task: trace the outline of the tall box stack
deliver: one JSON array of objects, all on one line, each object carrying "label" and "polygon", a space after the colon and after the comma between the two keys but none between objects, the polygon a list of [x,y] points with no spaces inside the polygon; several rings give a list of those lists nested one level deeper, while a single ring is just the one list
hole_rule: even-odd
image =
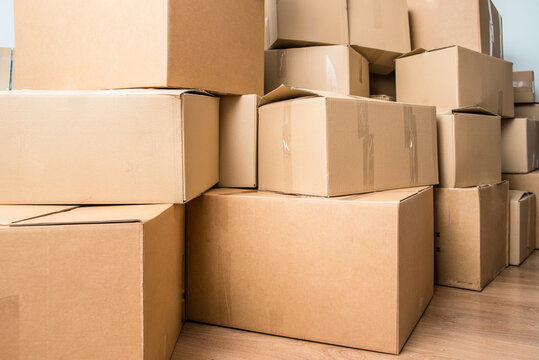
[{"label": "tall box stack", "polygon": [[[503,60],[502,25],[501,17],[490,0],[467,0],[447,1],[409,0],[410,20],[413,47],[417,49],[396,59],[396,96],[398,101],[436,106],[437,113],[440,183],[434,192],[435,216],[435,279],[438,284],[480,291],[508,265],[509,204],[508,182],[502,182],[502,169],[506,166],[526,167],[535,164],[534,132],[530,131],[530,143],[523,141],[513,148],[513,143],[518,140],[509,138],[504,118],[514,118],[514,104],[512,63]],[[511,148],[511,153],[506,152],[502,153],[504,148]],[[520,122],[513,132],[519,132]]]},{"label": "tall box stack", "polygon": [[[224,153],[229,159],[237,151],[251,152],[239,162],[250,168],[238,176],[238,162],[228,162],[223,180],[247,186],[256,186],[256,116],[258,96],[263,94],[264,0],[209,0],[197,2],[177,0],[113,2],[101,0],[88,2],[23,0],[14,2],[17,88],[28,90],[0,92],[0,151],[3,168],[0,178],[0,246],[0,259],[6,271],[0,279],[0,358],[95,358],[170,359],[185,317],[185,205],[219,182],[220,94],[239,99],[243,109],[238,110],[226,100],[223,113],[238,112],[244,121],[227,123],[224,144],[241,129],[251,143]],[[4,90],[11,76],[11,49],[7,57],[0,51],[0,85]]]}]

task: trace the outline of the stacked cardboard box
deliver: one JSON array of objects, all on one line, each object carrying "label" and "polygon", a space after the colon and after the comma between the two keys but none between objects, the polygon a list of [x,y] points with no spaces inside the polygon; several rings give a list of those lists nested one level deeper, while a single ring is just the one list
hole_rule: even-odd
[{"label": "stacked cardboard box", "polygon": [[13,53],[12,49],[8,48],[0,47],[0,91],[7,90],[11,90],[12,76],[12,63]]}]

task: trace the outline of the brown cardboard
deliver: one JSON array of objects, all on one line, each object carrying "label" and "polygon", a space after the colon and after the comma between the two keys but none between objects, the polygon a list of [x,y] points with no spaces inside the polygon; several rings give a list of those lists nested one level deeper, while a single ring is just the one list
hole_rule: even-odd
[{"label": "brown cardboard", "polygon": [[459,187],[465,187],[496,183],[501,181],[501,158],[500,117],[478,114],[455,113],[450,115],[437,114],[440,180],[440,187],[454,188]]},{"label": "brown cardboard", "polygon": [[350,43],[355,49],[368,59],[370,63],[370,71],[374,73],[388,74],[395,69],[394,59],[398,56],[411,50],[407,0],[348,0]]},{"label": "brown cardboard", "polygon": [[[510,186],[511,190],[520,190],[526,192],[531,192],[535,194],[539,193],[539,169],[534,171],[526,174],[503,174],[503,179],[509,181]],[[535,248],[539,250],[539,237],[538,239],[539,229],[536,227],[539,226],[539,220],[537,217],[539,215],[536,211],[536,220],[535,219],[536,228],[535,235],[536,233]],[[536,200],[536,210],[538,205]]]},{"label": "brown cardboard", "polygon": [[402,102],[423,104],[436,106],[439,112],[449,112],[450,110],[470,107],[481,108],[491,113],[510,118],[514,116],[514,110],[512,80],[512,63],[457,46],[440,49],[400,58],[396,60],[396,73],[397,101]]},{"label": "brown cardboard", "polygon": [[0,47],[0,91],[5,90],[10,90],[11,82],[12,56],[12,49],[3,47]]},{"label": "brown cardboard", "polygon": [[408,0],[412,48],[434,49],[448,46],[457,45],[503,59],[503,34],[502,18],[491,0],[447,0],[441,1],[419,0]]},{"label": "brown cardboard", "polygon": [[273,0],[265,0],[265,49],[288,48],[303,46],[348,44],[347,0],[289,0],[285,1]]},{"label": "brown cardboard", "polygon": [[520,118],[505,119],[501,122],[502,156],[502,171],[505,173],[526,173],[539,168],[539,126],[538,121],[532,119]]},{"label": "brown cardboard", "polygon": [[437,284],[474,290],[481,290],[503,270],[508,265],[508,229],[509,213],[508,200],[509,186],[507,182],[502,182],[497,184],[466,188],[435,188],[434,195],[435,218],[434,222],[435,240],[435,280]]},{"label": "brown cardboard", "polygon": [[192,320],[308,340],[398,354],[430,300],[433,292],[432,187],[406,189],[336,198],[311,198],[233,189],[214,189],[187,205],[187,318]]},{"label": "brown cardboard", "polygon": [[0,175],[0,204],[123,204],[146,203],[182,203],[197,196],[218,182],[219,170],[218,98],[202,95],[184,90],[112,90],[91,92],[11,91],[0,93],[0,152],[1,169]]},{"label": "brown cardboard", "polygon": [[259,111],[259,189],[295,194],[317,195],[327,197],[438,183],[438,167],[435,108],[426,106],[401,104],[356,97],[348,97],[336,94],[289,88],[282,86],[261,99]]},{"label": "brown cardboard", "polygon": [[220,97],[219,118],[219,181],[218,186],[223,187],[257,188],[257,156],[258,102],[259,99],[257,95],[244,95],[242,96],[224,96]]},{"label": "brown cardboard", "polygon": [[515,103],[535,103],[535,94],[534,75],[534,71],[520,71],[518,72],[513,72],[513,78],[514,100]]},{"label": "brown cardboard", "polygon": [[515,117],[534,119],[535,120],[539,120],[539,104],[516,104],[515,107]]},{"label": "brown cardboard", "polygon": [[535,248],[535,233],[536,227],[535,223],[536,213],[536,196],[532,193],[514,190],[510,190],[510,221],[509,244],[509,264],[514,265],[520,265]]},{"label": "brown cardboard", "polygon": [[265,92],[268,93],[283,84],[290,86],[334,92],[348,95],[369,96],[369,64],[365,58],[349,46],[341,45],[334,46],[321,46],[275,50],[266,50],[265,55]]},{"label": "brown cardboard", "polygon": [[183,318],[184,205],[136,205],[127,206],[84,207],[80,208],[27,206],[0,206],[0,221],[5,225],[0,228],[0,260],[3,269],[0,281],[0,334],[7,335],[0,338],[0,359],[55,359],[66,358],[81,359],[85,358],[100,359],[124,358],[133,359],[169,359],[180,331]]},{"label": "brown cardboard", "polygon": [[387,75],[373,74],[369,74],[370,86],[370,93],[371,97],[378,95],[379,96],[383,95],[388,96],[394,98],[396,97],[396,93],[395,72],[393,72]]},{"label": "brown cardboard", "polygon": [[192,88],[231,94],[263,94],[264,9],[262,0],[211,0],[194,2],[187,0],[131,0],[127,2],[100,0],[87,1],[57,0],[51,1],[21,0],[14,3],[14,15],[17,71],[16,80],[18,89],[63,90],[86,90],[147,87]]}]

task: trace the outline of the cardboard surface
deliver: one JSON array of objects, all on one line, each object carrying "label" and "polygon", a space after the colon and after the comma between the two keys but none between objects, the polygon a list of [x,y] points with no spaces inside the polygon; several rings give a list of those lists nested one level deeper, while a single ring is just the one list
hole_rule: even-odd
[{"label": "cardboard surface", "polygon": [[225,187],[257,188],[257,151],[258,141],[257,136],[258,122],[258,95],[244,95],[242,96],[221,96],[220,101],[219,116],[220,120],[219,127],[219,181],[218,186]]},{"label": "cardboard surface", "polygon": [[263,94],[263,78],[264,17],[263,0],[212,0],[194,3],[187,0],[163,0],[151,1],[141,0],[117,1],[95,0],[91,2],[76,0],[55,0],[45,3],[33,0],[21,0],[14,3],[14,15],[17,71],[16,75],[17,89],[86,90],[149,87],[194,88],[230,94]]},{"label": "cardboard surface", "polygon": [[397,101],[402,102],[423,104],[436,106],[438,111],[445,113],[455,109],[470,107],[482,108],[488,112],[509,118],[514,117],[514,106],[512,80],[512,63],[457,46],[440,49],[399,58],[396,61],[396,75]]},{"label": "cardboard surface", "polygon": [[[0,359],[30,359],[88,358],[111,359],[119,358],[140,359],[170,358],[181,328],[183,303],[184,205],[146,205],[135,206],[86,207],[67,209],[59,213],[59,208],[36,206],[2,206],[0,210],[0,223],[9,224],[0,228],[0,259],[3,269],[3,275],[0,280],[0,334],[7,335],[0,338]],[[20,220],[34,218],[27,222]]]},{"label": "cardboard surface", "polygon": [[503,31],[502,18],[491,0],[459,0],[441,1],[419,0],[408,0],[412,49],[423,48],[429,50],[444,47],[457,45],[503,59]]},{"label": "cardboard surface", "polygon": [[[511,190],[518,190],[526,192],[531,192],[535,194],[539,194],[539,169],[534,171],[526,174],[503,174],[503,179],[509,181],[510,186]],[[535,234],[536,234],[535,244],[535,248],[539,250],[539,236],[538,238],[539,230],[537,227],[539,226],[539,221],[537,211],[536,213],[536,218],[535,222],[536,226]],[[536,210],[539,205],[536,200]]]},{"label": "cardboard surface", "polygon": [[513,78],[514,100],[515,103],[535,103],[535,96],[534,71],[520,71],[518,72],[513,72]]},{"label": "cardboard surface", "polygon": [[535,120],[539,120],[539,104],[516,104],[515,107],[515,117],[534,119]]},{"label": "cardboard surface", "polygon": [[364,57],[350,47],[342,45],[334,46],[321,46],[265,51],[265,93],[270,92],[282,84],[296,87],[334,92],[346,95],[369,96],[369,63]]},{"label": "cardboard surface", "polygon": [[0,204],[92,204],[181,203],[197,196],[218,182],[219,170],[218,98],[177,90],[114,90],[93,92],[13,91],[0,93],[0,162],[4,168],[0,175]]},{"label": "cardboard surface", "polygon": [[496,183],[501,181],[501,156],[500,117],[494,116],[475,114],[456,113],[451,115],[437,115],[440,180],[440,187],[454,188]]},{"label": "cardboard surface", "polygon": [[348,44],[348,33],[347,0],[290,0],[286,1],[272,0],[265,0],[265,49],[286,48],[292,48],[302,46]]},{"label": "cardboard surface", "polygon": [[335,196],[438,183],[438,165],[435,112],[433,107],[392,103],[356,97],[340,97],[330,94],[281,87],[262,98],[259,110],[259,189],[295,194],[326,196]]},{"label": "cardboard surface", "polygon": [[6,90],[10,90],[11,86],[11,81],[12,59],[12,49],[3,47],[0,47],[0,91]]},{"label": "cardboard surface", "polygon": [[535,234],[536,226],[535,222],[536,214],[536,196],[532,193],[515,190],[510,190],[510,216],[509,249],[509,264],[514,265],[520,265],[535,248]]},{"label": "cardboard surface", "polygon": [[466,188],[435,188],[434,197],[435,219],[434,223],[435,239],[435,280],[437,284],[474,290],[481,290],[501,272],[508,265],[509,186],[507,182],[502,182],[497,184]]},{"label": "cardboard surface", "polygon": [[502,150],[502,171],[505,173],[526,173],[539,168],[539,124],[536,120],[524,118],[515,118],[513,119],[505,119],[501,122]]},{"label": "cardboard surface", "polygon": [[432,187],[399,190],[329,199],[292,196],[233,189],[214,189],[187,205],[187,319],[296,338],[398,354],[431,299],[433,291]]},{"label": "cardboard surface", "polygon": [[410,39],[410,33],[407,4],[407,0],[348,0],[350,44],[369,60],[371,73],[388,74],[395,69],[394,59],[398,56],[411,50]]}]

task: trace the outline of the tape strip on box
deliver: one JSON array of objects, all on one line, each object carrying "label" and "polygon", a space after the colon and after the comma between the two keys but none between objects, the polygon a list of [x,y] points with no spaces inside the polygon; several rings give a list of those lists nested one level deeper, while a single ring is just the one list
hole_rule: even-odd
[{"label": "tape strip on box", "polygon": [[374,187],[374,161],[375,151],[374,136],[370,131],[368,113],[368,105],[366,102],[356,101],[356,111],[358,131],[358,138],[363,144],[363,184],[366,190],[372,190]]}]

